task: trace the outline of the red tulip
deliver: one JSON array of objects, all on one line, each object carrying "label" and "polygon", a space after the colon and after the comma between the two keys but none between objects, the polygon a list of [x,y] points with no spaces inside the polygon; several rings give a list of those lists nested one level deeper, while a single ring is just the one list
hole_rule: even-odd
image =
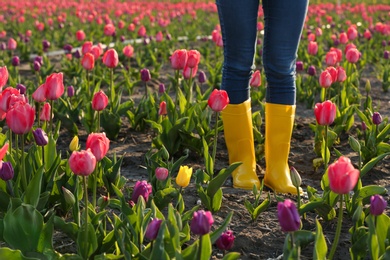
[{"label": "red tulip", "polygon": [[41,112],[40,117],[40,121],[50,121],[51,113],[51,108],[50,104],[46,102],[43,106]]},{"label": "red tulip", "polygon": [[188,51],[184,49],[180,49],[175,51],[174,52],[170,58],[171,65],[174,70],[179,70],[184,69],[185,66],[187,62],[188,57],[187,52]]},{"label": "red tulip", "polygon": [[90,52],[91,49],[93,45],[93,43],[89,41],[86,41],[82,46],[82,53],[83,55],[89,52]]},{"label": "red tulip", "polygon": [[103,59],[103,63],[109,68],[115,68],[118,64],[119,62],[118,55],[115,49],[108,49],[104,54]]},{"label": "red tulip", "polygon": [[85,34],[83,30],[78,30],[76,33],[76,38],[78,41],[82,41],[85,40],[86,35]]},{"label": "red tulip", "polygon": [[102,50],[99,46],[95,45],[91,47],[90,52],[94,57],[94,61],[98,60],[98,59],[102,53],[103,51]]},{"label": "red tulip", "polygon": [[326,101],[322,103],[318,103],[315,105],[314,112],[317,122],[320,125],[329,125],[333,123],[336,115],[336,105],[329,100]]},{"label": "red tulip", "polygon": [[199,65],[201,55],[200,55],[199,51],[195,50],[191,50],[187,52],[187,61],[186,66],[190,68],[194,68]]},{"label": "red tulip", "polygon": [[96,165],[96,159],[90,149],[86,149],[88,150],[77,151],[73,151],[68,161],[70,168],[74,174],[78,175],[87,176],[91,174],[94,170]]},{"label": "red tulip", "polygon": [[363,37],[368,40],[370,40],[372,37],[371,33],[367,28],[363,34]]},{"label": "red tulip", "polygon": [[160,104],[158,114],[161,115],[166,115],[167,113],[167,105],[165,101],[162,101]]},{"label": "red tulip", "polygon": [[308,53],[311,55],[316,55],[318,51],[318,46],[317,42],[311,41],[308,44]]},{"label": "red tulip", "polygon": [[64,73],[52,73],[51,75],[46,78],[45,86],[46,90],[46,94],[45,95],[48,100],[56,100],[64,93],[63,74]]},{"label": "red tulip", "polygon": [[8,80],[9,74],[6,66],[2,66],[4,67],[0,67],[0,92],[1,90],[6,84]]},{"label": "red tulip", "polygon": [[326,72],[327,70],[330,74],[332,78],[332,83],[336,82],[337,80],[337,69],[332,66],[330,66],[326,68]]},{"label": "red tulip", "polygon": [[9,147],[9,143],[7,141],[0,150],[0,161],[2,161],[7,152]]},{"label": "red tulip", "polygon": [[346,44],[348,41],[348,37],[346,33],[341,33],[339,36],[339,40],[341,44]]},{"label": "red tulip", "polygon": [[349,158],[342,156],[334,163],[328,167],[328,174],[330,189],[334,192],[338,194],[348,194],[354,188],[358,181],[360,174],[359,170],[355,169],[352,164]]},{"label": "red tulip", "polygon": [[25,102],[17,102],[7,111],[6,118],[6,122],[9,128],[16,134],[24,134],[28,133],[31,129],[33,125],[35,117],[35,109],[29,104]]},{"label": "red tulip", "polygon": [[355,48],[350,48],[346,53],[346,57],[347,61],[351,63],[355,63],[359,60],[360,56],[360,52]]},{"label": "red tulip", "polygon": [[138,36],[142,37],[146,36],[146,30],[145,26],[141,25],[139,29],[137,35],[138,33]]},{"label": "red tulip", "polygon": [[326,70],[324,71],[320,74],[319,81],[321,87],[325,88],[329,88],[333,82],[332,76],[329,71]]},{"label": "red tulip", "polygon": [[250,81],[249,85],[252,87],[259,87],[261,84],[261,75],[259,70],[256,70],[253,74]]},{"label": "red tulip", "polygon": [[210,108],[214,111],[219,112],[225,109],[226,107],[229,103],[229,98],[227,92],[224,90],[220,90],[214,89],[210,96],[208,100],[208,104]]},{"label": "red tulip", "polygon": [[127,58],[131,58],[133,56],[134,50],[133,46],[129,44],[130,45],[125,46],[123,49],[123,53]]},{"label": "red tulip", "polygon": [[91,53],[86,53],[85,55],[84,53],[83,59],[82,57],[81,63],[84,69],[88,70],[92,70],[94,67],[95,58],[93,54]]},{"label": "red tulip", "polygon": [[107,153],[109,149],[110,140],[107,138],[105,133],[92,133],[90,134],[89,134],[86,142],[86,146],[87,150],[89,148],[96,158],[97,162],[103,159]]},{"label": "red tulip", "polygon": [[101,90],[100,91],[94,94],[92,101],[92,109],[96,111],[101,111],[105,109],[108,104],[108,98],[106,94]]},{"label": "red tulip", "polygon": [[32,99],[33,98],[35,102],[42,102],[46,101],[46,86],[47,85],[43,84],[37,88],[32,95]]}]

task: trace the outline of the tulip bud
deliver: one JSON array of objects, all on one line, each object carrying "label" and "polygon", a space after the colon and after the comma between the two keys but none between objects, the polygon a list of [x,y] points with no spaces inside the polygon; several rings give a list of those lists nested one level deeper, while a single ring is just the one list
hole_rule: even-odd
[{"label": "tulip bud", "polygon": [[149,81],[151,78],[150,71],[148,69],[144,68],[145,69],[142,69],[140,73],[141,73],[141,80],[145,82]]},{"label": "tulip bud", "polygon": [[387,205],[387,203],[382,196],[381,196],[377,194],[373,196],[371,196],[370,201],[370,206],[371,204],[370,211],[371,215],[377,216],[382,214],[384,211]]},{"label": "tulip bud", "polygon": [[160,104],[158,113],[160,116],[165,115],[167,115],[167,106],[166,101],[162,101]]},{"label": "tulip bud", "polygon": [[72,86],[68,86],[67,91],[68,98],[69,97],[73,97],[75,93],[74,87]]},{"label": "tulip bud", "polygon": [[80,149],[79,140],[78,136],[74,136],[74,137],[71,142],[69,146],[70,151],[76,151]]},{"label": "tulip bud", "polygon": [[367,80],[365,86],[365,90],[367,94],[371,91],[371,87],[370,80]]},{"label": "tulip bud", "polygon": [[17,84],[16,89],[20,91],[18,92],[22,95],[24,95],[26,92],[26,86],[25,86],[22,84]]},{"label": "tulip bud", "polygon": [[234,238],[233,231],[229,230],[228,230],[224,232],[223,232],[219,238],[218,238],[216,242],[216,246],[221,250],[229,250],[233,247],[235,236]]},{"label": "tulip bud", "polygon": [[0,178],[5,181],[11,180],[14,176],[14,170],[12,166],[11,162],[6,162],[0,161]]},{"label": "tulip bud", "polygon": [[353,137],[354,136],[349,136],[349,140],[348,138],[349,144],[354,151],[356,152],[360,152],[361,150],[361,146],[358,140]]},{"label": "tulip bud", "polygon": [[199,83],[202,84],[206,82],[207,80],[207,79],[206,75],[204,71],[199,71],[198,78]]},{"label": "tulip bud", "polygon": [[11,64],[16,67],[17,66],[21,65],[20,64],[20,60],[18,56],[13,56],[11,60]]},{"label": "tulip bud", "polygon": [[69,205],[71,206],[75,204],[75,197],[71,191],[66,188],[62,186],[62,190],[64,195],[65,202]]},{"label": "tulip bud", "polygon": [[100,209],[102,209],[108,206],[109,202],[110,202],[109,197],[105,196],[101,196],[101,198],[100,196],[97,202],[97,206],[98,205]]},{"label": "tulip bud", "polygon": [[156,239],[161,226],[162,220],[155,218],[150,221],[146,229],[145,236],[147,239],[151,240],[151,241]]},{"label": "tulip bud", "polygon": [[37,128],[37,129],[33,131],[33,135],[36,143],[38,146],[44,146],[48,144],[48,137],[44,130],[40,128]]},{"label": "tulip bud", "polygon": [[211,227],[214,222],[214,220],[211,212],[209,211],[200,210],[193,213],[193,217],[191,221],[190,228],[192,233],[198,235],[204,235],[209,233],[211,229]]},{"label": "tulip bud", "polygon": [[162,94],[166,91],[165,86],[163,83],[160,83],[159,86],[159,93]]},{"label": "tulip bud", "polygon": [[292,183],[296,188],[300,187],[302,182],[301,177],[297,170],[293,167],[291,167],[290,170],[291,179]]},{"label": "tulip bud", "polygon": [[372,118],[372,120],[375,125],[379,125],[382,121],[382,117],[380,113],[378,112],[374,112]]},{"label": "tulip bud", "polygon": [[155,175],[158,180],[163,181],[167,179],[168,175],[168,169],[167,169],[163,167],[157,167],[155,170]]},{"label": "tulip bud", "polygon": [[364,121],[361,123],[361,127],[362,131],[366,131],[367,130],[367,126],[365,122]]}]

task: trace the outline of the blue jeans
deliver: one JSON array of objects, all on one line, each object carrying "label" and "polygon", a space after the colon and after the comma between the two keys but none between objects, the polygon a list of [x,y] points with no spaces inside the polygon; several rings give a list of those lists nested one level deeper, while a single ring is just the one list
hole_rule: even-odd
[{"label": "blue jeans", "polygon": [[[295,104],[295,80],[297,51],[307,10],[308,0],[263,0],[262,5],[264,13],[264,24],[263,59],[264,69],[267,81],[266,102],[270,103],[291,105]],[[249,81],[255,68],[254,61],[257,38],[257,22],[258,16],[259,0],[248,0],[244,1],[234,0],[216,0],[224,45],[224,59],[222,81],[221,88],[227,91],[231,104],[239,104],[247,100],[250,96],[250,92]]]}]

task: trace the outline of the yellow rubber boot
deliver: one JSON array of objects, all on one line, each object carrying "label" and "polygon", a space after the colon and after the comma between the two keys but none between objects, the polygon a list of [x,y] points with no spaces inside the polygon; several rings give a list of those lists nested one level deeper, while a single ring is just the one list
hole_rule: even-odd
[{"label": "yellow rubber boot", "polygon": [[295,115],[295,105],[286,105],[266,103],[265,108],[265,149],[266,171],[264,179],[264,184],[278,193],[286,193],[297,194],[297,189],[293,186],[290,175],[290,170],[288,164],[288,158],[290,150],[290,144],[291,138]]},{"label": "yellow rubber boot", "polygon": [[259,190],[260,182],[256,173],[256,164],[254,148],[254,142],[252,124],[251,99],[248,100],[240,104],[229,104],[222,112],[222,116],[224,128],[224,135],[229,157],[229,163],[231,164],[235,162],[243,162],[232,174],[233,180],[233,187],[238,188],[251,190],[255,184]]}]

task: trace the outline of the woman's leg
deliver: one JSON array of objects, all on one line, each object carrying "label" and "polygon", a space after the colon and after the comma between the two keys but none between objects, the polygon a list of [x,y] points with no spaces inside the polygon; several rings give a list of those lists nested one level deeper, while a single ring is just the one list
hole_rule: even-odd
[{"label": "woman's leg", "polygon": [[230,103],[222,112],[222,116],[224,127],[224,135],[226,144],[228,151],[230,163],[239,162],[243,163],[232,172],[233,182],[234,188],[252,189],[254,185],[259,189],[260,183],[256,173],[256,162],[255,158],[250,93],[249,82],[254,66],[254,59],[257,30],[257,17],[259,4],[258,0],[243,1],[235,0],[217,0],[218,10],[224,46],[224,62],[221,89],[226,90],[230,99]]},{"label": "woman's leg", "polygon": [[263,54],[263,61],[267,82],[267,90],[265,110],[265,148],[266,170],[264,181],[265,185],[271,188],[276,192],[285,193],[297,193],[296,189],[291,182],[290,171],[288,164],[288,158],[290,150],[290,144],[295,114],[295,66],[298,46],[307,10],[308,0],[264,0],[263,3],[265,27]]},{"label": "woman's leg", "polygon": [[295,72],[297,53],[298,47],[307,11],[308,0],[263,0],[262,4],[264,12],[264,20],[265,26],[263,52],[263,61],[267,82],[267,87],[266,102],[277,104],[295,105]]},{"label": "woman's leg", "polygon": [[258,9],[259,7],[259,0],[249,0],[245,1],[233,0],[216,0],[224,46],[224,61],[223,68],[221,89],[226,90],[228,94],[231,104],[239,104],[249,99],[250,95],[249,81],[254,67],[254,57],[256,45]]}]

